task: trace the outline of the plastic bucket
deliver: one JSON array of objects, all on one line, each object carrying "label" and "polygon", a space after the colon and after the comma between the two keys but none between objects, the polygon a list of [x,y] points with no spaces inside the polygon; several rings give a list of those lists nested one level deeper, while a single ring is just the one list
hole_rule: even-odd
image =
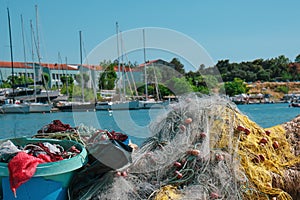
[{"label": "plastic bucket", "polygon": [[[83,166],[87,163],[87,152],[85,148],[80,144],[74,141],[66,140],[40,139],[30,138],[13,138],[15,139],[10,139],[15,145],[24,146],[29,143],[35,143],[48,142],[54,144],[59,144],[66,150],[74,145],[81,153],[69,159],[65,159],[60,161],[39,164],[36,169],[34,176],[28,181],[20,186],[17,190],[17,199],[27,200],[39,200],[43,199],[52,200],[54,199],[61,200],[67,199],[67,189],[75,171]],[[13,193],[10,188],[9,178],[8,163],[0,163],[0,176],[2,188],[2,195],[3,199],[11,199],[15,200]]]}]

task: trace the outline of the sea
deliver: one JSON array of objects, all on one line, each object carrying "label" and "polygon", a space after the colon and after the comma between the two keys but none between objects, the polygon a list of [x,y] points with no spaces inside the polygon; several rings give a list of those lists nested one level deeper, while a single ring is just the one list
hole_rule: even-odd
[{"label": "sea", "polygon": [[[29,137],[35,135],[37,131],[54,120],[59,120],[66,124],[69,124],[73,127],[83,126],[89,129],[105,129],[111,131],[113,130],[127,134],[133,143],[140,145],[147,137],[151,136],[150,126],[153,121],[157,120],[165,114],[166,114],[167,109],[154,109],[107,111],[85,112],[65,112],[43,113],[17,114],[0,114],[0,139],[6,139],[20,137]],[[291,120],[300,114],[300,108],[289,107],[289,103],[276,103],[274,104],[257,104],[239,105],[237,106],[240,111],[245,114],[252,120],[262,127],[266,128],[280,124]]]}]

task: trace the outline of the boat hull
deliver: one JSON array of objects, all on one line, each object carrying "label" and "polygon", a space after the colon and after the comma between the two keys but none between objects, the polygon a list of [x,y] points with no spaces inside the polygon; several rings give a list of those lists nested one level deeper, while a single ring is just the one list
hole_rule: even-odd
[{"label": "boat hull", "polygon": [[37,103],[30,103],[29,106],[29,112],[32,113],[47,113],[51,112],[52,107],[53,106],[49,104]]},{"label": "boat hull", "polygon": [[119,102],[112,102],[111,107],[110,109],[113,110],[134,110],[139,109],[139,101],[123,101]]},{"label": "boat hull", "polygon": [[96,105],[96,110],[111,110],[111,103],[109,102],[98,102]]},{"label": "boat hull", "polygon": [[9,113],[29,113],[29,105],[25,104],[6,104],[2,105],[0,109],[4,114]]},{"label": "boat hull", "polygon": [[69,102],[64,104],[59,104],[56,106],[60,111],[65,112],[85,112],[94,111],[96,110],[95,105],[94,103],[87,103],[73,102]]},{"label": "boat hull", "polygon": [[166,103],[162,101],[140,101],[139,104],[139,108],[142,109],[160,109],[165,107]]},{"label": "boat hull", "polygon": [[288,106],[295,107],[300,107],[300,103],[292,103]]}]

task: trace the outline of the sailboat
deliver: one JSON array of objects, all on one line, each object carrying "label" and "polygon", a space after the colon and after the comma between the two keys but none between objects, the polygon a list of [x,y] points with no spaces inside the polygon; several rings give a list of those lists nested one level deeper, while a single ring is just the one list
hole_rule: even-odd
[{"label": "sailboat", "polygon": [[[29,112],[32,113],[46,113],[51,112],[53,106],[50,103],[48,93],[46,90],[48,98],[48,103],[45,103],[37,102],[36,91],[37,91],[36,84],[36,77],[35,68],[35,64],[33,61],[33,65],[34,83],[34,102],[28,102],[29,108]],[[37,55],[39,63],[39,68],[41,65],[39,48],[38,23],[38,16],[37,5],[36,8],[36,25],[37,43]],[[34,61],[34,59],[33,46],[33,44],[32,45],[32,55]],[[32,23],[31,24],[32,35],[34,38]],[[22,23],[22,32],[23,30],[23,21]],[[23,41],[24,39],[24,33],[23,35]],[[33,39],[32,39],[32,40],[36,41]],[[43,79],[43,74],[42,77]],[[33,41],[31,42],[33,43]]]},{"label": "sailboat", "polygon": [[20,102],[16,102],[15,100],[14,93],[14,63],[13,59],[12,42],[11,26],[9,10],[7,7],[8,19],[9,30],[10,48],[11,63],[12,73],[12,92],[13,94],[12,99],[8,99],[4,102],[6,103],[0,107],[0,111],[3,113],[28,113],[29,111],[29,106],[26,104]]},{"label": "sailboat", "polygon": [[[160,100],[149,99],[148,96],[148,88],[147,71],[147,65],[146,56],[145,39],[145,31],[143,28],[143,37],[144,55],[144,62],[145,86],[145,100],[143,100],[139,101],[139,108],[142,109],[164,108],[164,102]],[[154,72],[155,82],[155,86],[158,99],[159,98],[159,94],[158,89],[157,79],[155,71],[155,67],[153,71]]]},{"label": "sailboat", "polygon": [[[137,100],[126,100],[125,89],[125,84],[124,77],[121,76],[121,70],[119,50],[120,50],[119,45],[119,37],[118,22],[116,22],[116,31],[117,41],[118,65],[119,81],[117,85],[117,86],[119,90],[119,101],[115,101],[111,102],[110,109],[113,110],[130,110],[139,109],[139,101]],[[120,81],[122,81],[123,91],[122,90]],[[124,70],[124,66],[122,66],[122,74]],[[124,91],[124,95],[123,93]]]},{"label": "sailboat", "polygon": [[[96,106],[95,103],[89,102],[85,102],[84,97],[84,88],[83,75],[81,75],[81,86],[82,84],[81,90],[82,94],[81,95],[82,101],[67,101],[65,102],[61,101],[56,104],[56,106],[60,111],[67,112],[72,112],[70,111],[79,112],[85,112],[94,111],[96,110]],[[83,32],[79,31],[80,43],[80,67],[82,70],[82,33]],[[83,73],[82,71],[81,73]]]}]

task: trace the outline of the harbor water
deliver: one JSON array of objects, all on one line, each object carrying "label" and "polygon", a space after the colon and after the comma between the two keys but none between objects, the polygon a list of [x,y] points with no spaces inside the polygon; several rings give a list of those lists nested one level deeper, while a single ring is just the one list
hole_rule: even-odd
[{"label": "harbor water", "polygon": [[[110,131],[119,131],[130,136],[132,142],[139,144],[147,137],[151,136],[151,131],[149,131],[149,124],[154,120],[159,120],[159,117],[166,113],[166,109],[152,109],[148,110],[132,110],[108,111],[86,112],[65,112],[47,113],[43,114],[39,113],[21,114],[0,114],[0,139],[28,136],[35,135],[39,129],[57,119],[74,127],[82,125],[99,129],[106,129]],[[238,108],[252,120],[264,128],[269,127],[289,121],[300,114],[300,108],[294,108],[287,106],[290,104],[283,103],[278,104],[260,104],[238,105]]]}]

